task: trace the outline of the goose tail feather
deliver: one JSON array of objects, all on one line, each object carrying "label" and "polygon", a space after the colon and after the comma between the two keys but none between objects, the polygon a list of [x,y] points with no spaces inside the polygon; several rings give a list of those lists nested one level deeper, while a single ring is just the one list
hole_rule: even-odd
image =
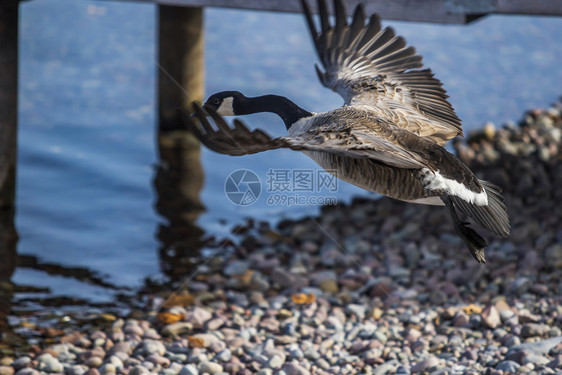
[{"label": "goose tail feather", "polygon": [[469,216],[477,223],[484,228],[501,237],[507,237],[510,232],[510,226],[509,219],[503,197],[501,194],[501,189],[497,186],[487,181],[479,180],[481,185],[487,193],[488,201],[487,205],[481,206],[468,202],[456,196],[451,196],[454,205],[463,213]]}]

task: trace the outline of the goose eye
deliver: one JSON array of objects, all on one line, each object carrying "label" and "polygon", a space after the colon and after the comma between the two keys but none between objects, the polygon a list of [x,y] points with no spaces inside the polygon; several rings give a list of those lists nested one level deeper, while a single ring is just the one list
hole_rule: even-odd
[{"label": "goose eye", "polygon": [[212,102],[213,102],[213,104],[217,105],[221,102],[220,101],[218,98],[214,98]]}]

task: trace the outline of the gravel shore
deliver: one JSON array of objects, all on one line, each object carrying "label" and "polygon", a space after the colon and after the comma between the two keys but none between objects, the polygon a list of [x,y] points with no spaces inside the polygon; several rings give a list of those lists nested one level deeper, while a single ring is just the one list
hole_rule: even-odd
[{"label": "gravel shore", "polygon": [[198,267],[195,275],[177,291],[149,297],[145,312],[123,317],[106,314],[101,324],[75,328],[54,327],[49,339],[26,354],[0,357],[0,375],[36,375],[40,373],[64,373],[68,375],[129,374],[193,375],[198,374],[404,374],[419,373],[442,374],[562,374],[562,209],[562,102],[548,109],[529,111],[520,123],[497,128],[490,124],[455,145],[458,156],[482,178],[502,186],[512,223],[512,235],[505,240],[489,236],[486,265],[477,264],[453,231],[445,208],[407,204],[385,198],[375,200],[357,199],[351,204],[323,208],[321,216],[280,223],[277,228],[250,221],[235,229],[240,242],[216,246],[217,254]]}]

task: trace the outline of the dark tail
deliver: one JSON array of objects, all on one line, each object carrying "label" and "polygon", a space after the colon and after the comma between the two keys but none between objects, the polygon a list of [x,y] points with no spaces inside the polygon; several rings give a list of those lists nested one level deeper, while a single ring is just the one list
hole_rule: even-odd
[{"label": "dark tail", "polygon": [[457,208],[463,213],[471,217],[477,223],[484,228],[501,237],[508,237],[510,226],[508,216],[500,188],[486,181],[479,181],[481,185],[486,191],[488,199],[488,205],[484,206],[480,206],[466,201],[456,196],[444,195],[441,198],[450,212],[456,234],[463,240],[476,260],[481,263],[486,263],[484,250],[487,245],[486,241],[478,233],[468,226],[470,223],[462,222],[458,217],[455,208]]},{"label": "dark tail", "polygon": [[468,226],[470,224],[460,220],[456,212],[453,200],[454,197],[444,193],[441,198],[445,205],[448,209],[452,220],[455,232],[466,244],[474,258],[480,263],[486,263],[484,250],[488,243],[478,233]]},{"label": "dark tail", "polygon": [[500,237],[507,237],[510,232],[510,226],[509,219],[501,192],[500,188],[486,181],[479,180],[480,184],[486,191],[488,199],[488,205],[484,206],[480,206],[467,202],[460,198],[455,196],[450,197],[456,207],[463,213],[471,217],[479,225]]}]

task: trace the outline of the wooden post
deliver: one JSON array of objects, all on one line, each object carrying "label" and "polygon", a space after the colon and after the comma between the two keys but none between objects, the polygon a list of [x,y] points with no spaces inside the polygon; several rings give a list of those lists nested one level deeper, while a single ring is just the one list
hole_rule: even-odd
[{"label": "wooden post", "polygon": [[199,195],[203,185],[203,172],[200,161],[200,146],[198,141],[185,127],[178,115],[178,108],[191,109],[191,103],[196,100],[200,102],[203,98],[204,80],[203,52],[204,48],[203,27],[203,8],[189,8],[160,5],[158,9],[159,15],[159,62],[158,87],[159,121],[158,144],[160,161],[154,183],[158,196],[156,204],[157,211],[169,221],[158,229],[158,237],[161,242],[160,256],[163,270],[172,279],[182,278],[193,268],[192,259],[199,254],[200,242],[203,232],[195,223],[200,214],[204,211]]},{"label": "wooden post", "polygon": [[189,107],[192,101],[201,101],[204,94],[204,61],[203,12],[202,8],[182,7],[159,5],[159,76],[158,89],[159,119],[161,128],[175,128],[177,117],[177,109]]},{"label": "wooden post", "polygon": [[17,100],[18,92],[17,87],[18,65],[18,0],[9,0],[0,3],[0,338],[7,329],[7,316],[11,309],[11,300],[13,293],[13,288],[10,280],[16,265],[16,244],[18,239],[14,224],[17,146]]},{"label": "wooden post", "polygon": [[18,65],[18,0],[3,1],[0,7],[0,244],[1,248],[0,253],[2,260],[0,264],[0,278],[10,278],[15,264],[15,244],[16,238],[14,226],[16,173],[17,147],[17,100],[18,92],[17,87]]}]

